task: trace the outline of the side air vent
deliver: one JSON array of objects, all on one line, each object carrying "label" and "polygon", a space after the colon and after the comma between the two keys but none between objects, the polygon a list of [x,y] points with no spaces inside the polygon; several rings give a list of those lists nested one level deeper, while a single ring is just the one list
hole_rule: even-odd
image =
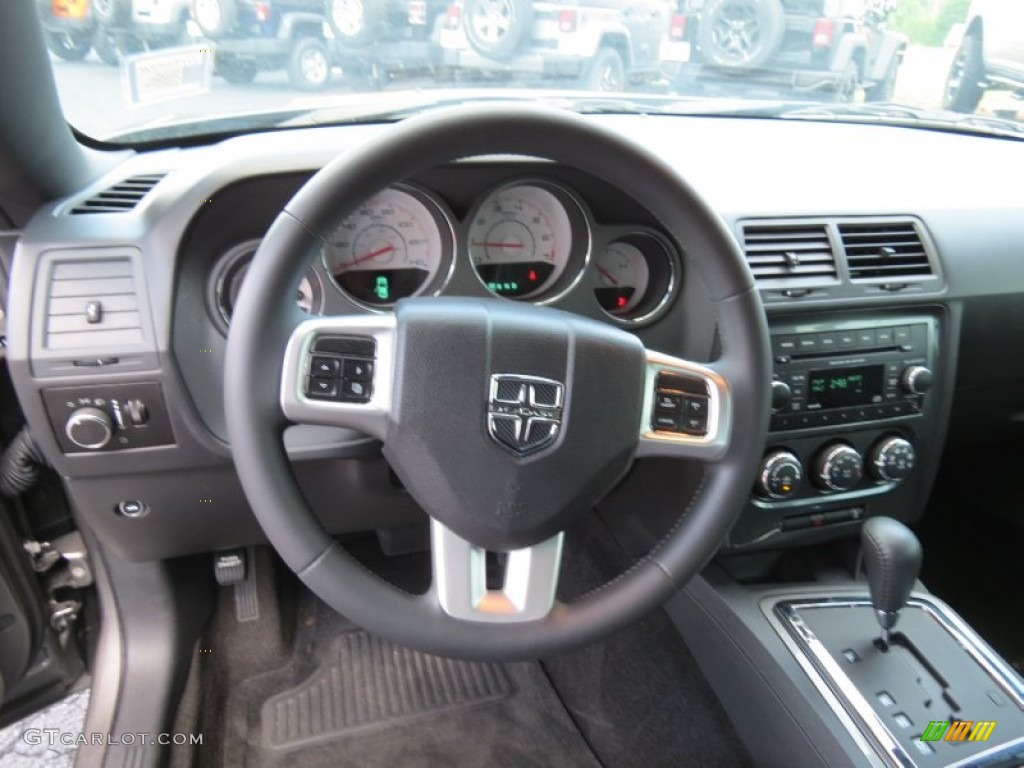
[{"label": "side air vent", "polygon": [[67,261],[54,264],[51,274],[45,323],[45,348],[52,350],[77,350],[107,347],[130,347],[143,344],[144,338],[133,266],[131,258],[112,258],[108,259]]},{"label": "side air vent", "polygon": [[748,264],[757,283],[762,287],[804,287],[836,282],[837,275],[832,245],[825,224],[772,224],[746,224],[743,229],[743,246]]},{"label": "side air vent", "polygon": [[845,252],[851,280],[858,281],[875,279],[898,280],[931,276],[933,272],[929,258],[920,234],[913,220],[900,222],[844,223],[839,225],[840,236]]},{"label": "side air vent", "polygon": [[70,210],[72,215],[110,213],[124,213],[133,210],[141,201],[166,174],[161,173],[132,176],[102,191],[80,203]]}]

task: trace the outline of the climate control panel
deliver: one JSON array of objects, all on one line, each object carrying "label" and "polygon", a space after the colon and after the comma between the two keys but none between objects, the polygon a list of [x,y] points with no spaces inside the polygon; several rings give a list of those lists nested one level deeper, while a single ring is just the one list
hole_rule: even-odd
[{"label": "climate control panel", "polygon": [[44,390],[43,399],[56,439],[65,454],[125,450],[174,444],[174,438],[160,385],[152,382],[94,385],[55,388]]},{"label": "climate control panel", "polygon": [[[887,484],[899,483],[910,475],[915,465],[916,453],[911,440],[900,434],[891,433],[884,435],[873,442],[865,453],[849,442],[840,440],[830,440],[810,451],[797,451],[781,446],[769,450],[764,457],[755,487],[756,496],[765,500],[778,501],[801,498],[818,498],[846,493]],[[804,482],[805,477],[810,479],[809,483]]]}]

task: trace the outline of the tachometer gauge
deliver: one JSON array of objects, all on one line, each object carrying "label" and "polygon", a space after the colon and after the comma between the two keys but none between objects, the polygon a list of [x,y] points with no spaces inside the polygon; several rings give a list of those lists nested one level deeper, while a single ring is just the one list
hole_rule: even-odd
[{"label": "tachometer gauge", "polygon": [[644,230],[631,232],[615,238],[599,249],[593,261],[595,274],[594,295],[599,306],[614,319],[626,326],[633,326],[652,321],[666,312],[679,288],[680,265],[674,249],[662,235],[653,231]]},{"label": "tachometer gauge", "polygon": [[643,253],[637,246],[625,241],[618,241],[607,245],[597,256],[594,265],[599,274],[600,287],[595,289],[595,295],[600,306],[606,311],[615,315],[627,315],[637,306],[646,294],[649,280],[650,271]]},{"label": "tachometer gauge", "polygon": [[532,298],[545,293],[555,285],[564,272],[573,251],[573,224],[566,206],[551,190],[532,184],[517,184],[499,189],[487,197],[475,211],[469,229],[469,253],[477,274],[488,289],[496,294],[512,298]]},{"label": "tachometer gauge", "polygon": [[390,187],[368,199],[336,229],[324,249],[325,265],[341,289],[355,300],[369,305],[386,306],[394,304],[398,299],[428,292],[439,279],[443,282],[442,266],[451,251],[451,231],[438,207],[429,199],[410,189]]}]

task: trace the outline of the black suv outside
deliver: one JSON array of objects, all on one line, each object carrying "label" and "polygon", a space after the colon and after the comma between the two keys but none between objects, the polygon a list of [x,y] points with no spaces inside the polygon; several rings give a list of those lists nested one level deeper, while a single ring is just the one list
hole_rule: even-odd
[{"label": "black suv outside", "polygon": [[322,0],[203,0],[195,0],[192,10],[193,18],[201,33],[216,42],[216,73],[232,83],[247,83],[252,81],[260,70],[286,69],[292,86],[302,90],[320,90],[330,82],[332,61],[326,40]]},{"label": "black suv outside", "polygon": [[345,74],[366,77],[376,86],[383,85],[388,79],[403,74],[423,73],[430,75],[440,60],[440,50],[436,43],[448,0],[324,0],[324,15],[330,25],[335,61],[341,65]]},{"label": "black suv outside", "polygon": [[682,10],[686,18],[686,39],[691,45],[690,61],[682,69],[675,85],[680,92],[706,92],[725,91],[747,95],[808,95],[817,98],[829,92],[836,101],[852,101],[862,87],[867,101],[888,101],[892,96],[895,80],[909,38],[884,27],[895,6],[894,0],[753,0],[684,0]]}]

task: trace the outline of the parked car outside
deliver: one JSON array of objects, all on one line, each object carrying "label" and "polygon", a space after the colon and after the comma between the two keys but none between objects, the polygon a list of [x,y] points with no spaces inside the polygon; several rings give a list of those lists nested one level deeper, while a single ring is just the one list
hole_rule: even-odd
[{"label": "parked car outside", "polygon": [[347,76],[364,77],[376,85],[400,73],[423,72],[430,74],[440,61],[440,51],[436,42],[446,9],[446,0],[324,0],[324,14],[332,34],[331,46],[335,61],[340,64]]},{"label": "parked car outside", "polygon": [[887,101],[892,98],[897,72],[909,41],[906,35],[886,29],[885,24],[895,5],[891,0],[747,0],[686,0],[684,7],[686,22],[686,40],[691,46],[691,58],[677,82],[678,90],[776,90],[781,92],[813,95],[830,94],[834,101],[852,101],[862,87],[867,101]]},{"label": "parked car outside", "polygon": [[249,83],[260,70],[286,70],[292,85],[300,90],[320,90],[330,82],[332,59],[327,44],[327,28],[322,0],[202,0],[194,0],[192,15],[199,32],[216,43],[216,73],[231,83]]},{"label": "parked car outside", "polygon": [[37,5],[48,49],[58,57],[71,61],[81,60],[88,54],[92,47],[97,28],[97,23],[94,6],[91,6],[89,0],[38,0]]},{"label": "parked car outside", "polygon": [[963,35],[946,80],[943,104],[944,108],[963,113],[974,112],[989,88],[1007,88],[1018,94],[1024,94],[1024,5],[1010,0],[975,0],[970,6]]},{"label": "parked car outside", "polygon": [[100,58],[107,63],[117,65],[121,56],[178,45],[187,41],[186,23],[189,17],[190,0],[92,0],[97,22],[95,48]]},{"label": "parked car outside", "polygon": [[529,0],[457,0],[449,6],[440,38],[445,63],[457,72],[530,73],[544,77],[577,81],[585,90],[620,91],[630,85],[658,79],[679,59],[671,46],[674,27],[671,4],[662,0],[586,0],[582,2],[533,2]]}]

